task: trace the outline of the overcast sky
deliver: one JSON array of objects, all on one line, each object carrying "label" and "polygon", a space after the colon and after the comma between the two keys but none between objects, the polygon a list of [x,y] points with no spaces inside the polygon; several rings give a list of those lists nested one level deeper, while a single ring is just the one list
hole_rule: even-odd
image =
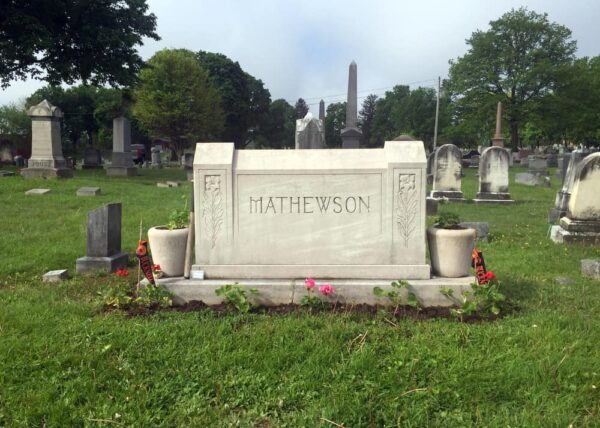
[{"label": "overcast sky", "polygon": [[[447,77],[449,59],[464,55],[467,49],[465,41],[476,29],[487,30],[489,23],[511,9],[526,6],[531,10],[548,13],[550,20],[566,26],[572,30],[572,36],[578,43],[577,56],[600,56],[600,0],[536,0],[524,1],[426,0],[409,2],[398,0],[341,1],[243,0],[148,0],[149,10],[157,16],[159,41],[148,40],[139,50],[145,60],[161,48],[186,48],[194,51],[203,50],[222,53],[240,64],[245,71],[262,80],[271,93],[272,99],[284,98],[293,104],[299,97],[305,98],[313,113],[318,113],[318,102],[322,97],[327,103],[345,100],[348,66],[352,60],[357,61],[359,101],[371,92],[380,95],[396,84],[434,87],[438,76]],[[25,82],[13,82],[9,88],[0,93],[0,104],[17,101],[29,95],[44,83],[30,80]]]}]

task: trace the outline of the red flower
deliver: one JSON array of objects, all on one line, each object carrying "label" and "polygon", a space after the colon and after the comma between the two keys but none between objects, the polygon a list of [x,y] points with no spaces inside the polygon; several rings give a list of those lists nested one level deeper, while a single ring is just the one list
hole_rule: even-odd
[{"label": "red flower", "polygon": [[158,264],[153,264],[152,269],[154,271],[159,271],[161,270],[161,266]]},{"label": "red flower", "polygon": [[487,271],[485,275],[486,280],[491,281],[496,280],[496,275],[491,271]]},{"label": "red flower", "polygon": [[325,296],[334,294],[335,290],[333,286],[329,284],[324,284],[319,287],[319,291]]},{"label": "red flower", "polygon": [[116,272],[116,276],[120,277],[124,277],[124,278],[128,277],[128,273],[129,274],[127,269],[123,268],[124,269],[118,269]]}]

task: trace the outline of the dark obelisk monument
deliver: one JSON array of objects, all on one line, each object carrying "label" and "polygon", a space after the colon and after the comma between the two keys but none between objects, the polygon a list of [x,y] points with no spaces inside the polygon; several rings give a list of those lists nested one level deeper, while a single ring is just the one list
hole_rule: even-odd
[{"label": "dark obelisk monument", "polygon": [[348,88],[346,112],[346,127],[341,132],[342,148],[359,148],[360,142],[362,135],[361,131],[357,127],[357,65],[353,60],[349,67],[349,73]]},{"label": "dark obelisk monument", "polygon": [[324,126],[325,116],[325,104],[323,100],[321,100],[319,104],[319,117],[318,117],[323,123]]}]

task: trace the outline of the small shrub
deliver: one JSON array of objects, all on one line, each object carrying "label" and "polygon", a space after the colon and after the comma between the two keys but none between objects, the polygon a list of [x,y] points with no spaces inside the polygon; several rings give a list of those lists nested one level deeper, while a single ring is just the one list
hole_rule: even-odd
[{"label": "small shrub", "polygon": [[401,290],[408,288],[408,282],[403,280],[398,280],[391,283],[392,290],[387,291],[379,287],[374,287],[373,292],[375,296],[382,298],[387,298],[391,303],[394,308],[394,316],[397,312],[399,307],[404,303],[409,306],[419,309],[420,308],[420,304],[414,293],[408,292],[406,301],[405,302],[401,295]]},{"label": "small shrub", "polygon": [[101,297],[104,307],[115,309],[122,309],[124,310],[136,308],[145,308],[158,307],[163,308],[172,306],[172,295],[166,290],[156,285],[150,284],[137,290],[135,286],[128,279],[129,273],[127,269],[118,269],[115,275],[118,279],[114,281],[110,281],[106,286],[98,292]]},{"label": "small shrub", "polygon": [[462,321],[465,316],[476,314],[487,317],[490,316],[498,316],[501,311],[501,302],[505,301],[505,297],[500,291],[500,285],[492,271],[486,273],[486,281],[480,284],[476,283],[471,284],[472,291],[462,293],[462,303],[460,307],[451,309],[451,313]]},{"label": "small shrub", "polygon": [[231,305],[239,312],[243,313],[247,313],[255,306],[248,300],[247,292],[249,292],[253,295],[257,295],[259,294],[258,290],[254,288],[246,289],[240,286],[236,284],[227,284],[215,290],[215,295],[223,297],[224,303]]}]

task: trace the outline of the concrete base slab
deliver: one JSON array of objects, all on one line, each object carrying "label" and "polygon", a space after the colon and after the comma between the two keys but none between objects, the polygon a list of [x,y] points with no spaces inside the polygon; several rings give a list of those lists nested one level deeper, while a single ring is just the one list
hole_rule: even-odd
[{"label": "concrete base slab", "polygon": [[557,227],[554,237],[551,230],[551,238],[554,242],[558,243],[571,244],[578,244],[594,246],[595,245],[600,245],[600,233],[586,232],[572,232],[564,230],[563,228],[557,225],[552,228]]},{"label": "concrete base slab", "polygon": [[442,191],[432,190],[429,198],[437,199],[435,200],[442,199],[446,199],[453,202],[466,202],[462,191]]},{"label": "concrete base slab", "polygon": [[98,271],[109,272],[114,272],[118,269],[126,267],[128,263],[129,255],[126,253],[119,253],[109,257],[87,257],[89,256],[82,257],[76,260],[76,273],[85,273]]},{"label": "concrete base slab", "polygon": [[[204,280],[186,279],[182,277],[157,279],[157,283],[169,291],[174,295],[174,304],[180,305],[193,301],[201,301],[208,305],[214,305],[223,303],[223,299],[214,293],[217,289],[227,284],[236,284],[245,289],[253,288],[258,290],[258,294],[248,296],[255,305],[272,306],[287,304],[300,304],[303,297],[308,294],[303,279],[234,279]],[[470,276],[462,278],[435,278],[420,280],[408,280],[408,286],[400,292],[405,301],[409,293],[413,293],[423,307],[449,307],[459,305],[462,301],[462,293],[471,291],[471,284],[476,282],[475,277]],[[389,291],[393,290],[390,280],[354,279],[323,280],[315,279],[317,285],[315,289],[315,295],[319,295],[318,286],[324,284],[331,284],[335,290],[334,296],[322,297],[325,301],[347,304],[390,305],[390,301],[385,298],[380,298],[374,295],[373,290],[376,286]],[[446,297],[441,291],[445,287],[453,290],[453,297]]]},{"label": "concrete base slab", "polygon": [[257,278],[284,279],[292,277],[299,278],[313,277],[330,278],[382,279],[391,281],[398,278],[411,279],[429,279],[431,275],[431,269],[429,265],[422,265],[203,265],[192,265],[192,271],[203,270],[206,279],[224,279],[231,278],[250,279]]},{"label": "concrete base slab", "polygon": [[474,204],[475,203],[486,203],[505,204],[511,204],[515,202],[514,200],[508,199],[509,200],[503,199],[473,199]]},{"label": "concrete base slab", "polygon": [[68,168],[26,168],[21,170],[21,175],[25,178],[73,178],[73,170]]},{"label": "concrete base slab", "polygon": [[26,190],[25,195],[43,195],[48,193],[51,192],[51,189],[31,189],[27,191]]},{"label": "concrete base slab", "polygon": [[126,167],[112,166],[109,166],[105,167],[107,177],[108,176],[116,176],[120,177],[127,176],[135,176],[139,173],[138,172],[136,167]]}]

